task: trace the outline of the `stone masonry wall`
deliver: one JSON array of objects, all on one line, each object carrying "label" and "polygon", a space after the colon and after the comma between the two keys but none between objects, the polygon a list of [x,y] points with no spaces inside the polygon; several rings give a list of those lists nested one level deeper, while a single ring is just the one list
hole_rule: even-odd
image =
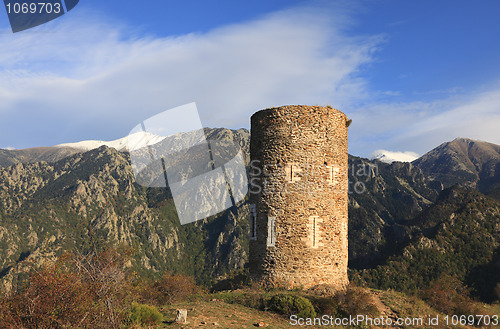
[{"label": "stone masonry wall", "polygon": [[291,288],[300,287],[305,289],[320,285],[329,285],[341,290],[348,283],[347,272],[348,250],[347,232],[348,214],[347,173],[348,165],[347,142],[347,118],[345,114],[330,107],[308,106],[285,106],[277,108],[265,109],[254,114],[251,119],[250,173],[250,271],[253,279],[267,286],[277,286]]}]

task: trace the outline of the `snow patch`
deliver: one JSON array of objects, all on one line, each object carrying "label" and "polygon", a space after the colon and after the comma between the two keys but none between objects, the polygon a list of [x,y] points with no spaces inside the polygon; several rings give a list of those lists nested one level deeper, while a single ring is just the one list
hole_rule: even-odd
[{"label": "snow patch", "polygon": [[167,137],[165,137],[146,132],[137,132],[126,137],[118,139],[113,141],[91,140],[84,141],[72,143],[67,143],[56,145],[54,147],[68,147],[75,148],[80,150],[87,151],[98,148],[104,145],[108,147],[114,148],[119,151],[128,151],[129,139],[138,140],[148,140],[148,145],[152,145],[160,142]]},{"label": "snow patch", "polygon": [[416,153],[411,151],[397,152],[380,149],[379,150],[375,150],[372,154],[372,159],[377,159],[381,161],[389,164],[396,161],[401,162],[411,162],[419,158],[419,155]]}]

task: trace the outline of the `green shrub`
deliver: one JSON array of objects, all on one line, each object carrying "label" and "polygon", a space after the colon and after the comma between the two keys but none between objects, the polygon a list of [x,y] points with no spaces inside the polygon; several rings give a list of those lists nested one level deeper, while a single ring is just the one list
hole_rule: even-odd
[{"label": "green shrub", "polygon": [[269,310],[288,316],[292,315],[296,315],[302,318],[312,318],[316,317],[316,313],[313,306],[310,301],[306,298],[300,296],[289,294],[278,294],[264,300],[264,307]]},{"label": "green shrub", "polygon": [[337,297],[333,296],[308,296],[315,309],[318,314],[325,314],[333,316],[334,318],[341,317],[344,315],[343,313]]},{"label": "green shrub", "polygon": [[213,295],[227,303],[232,304],[237,304],[256,309],[263,309],[264,307],[263,302],[263,298],[261,294],[257,292],[248,291],[242,292],[244,291],[224,291]]},{"label": "green shrub", "polygon": [[129,324],[136,325],[154,325],[158,324],[162,321],[163,317],[156,307],[144,304],[133,303],[128,311],[127,318]]}]

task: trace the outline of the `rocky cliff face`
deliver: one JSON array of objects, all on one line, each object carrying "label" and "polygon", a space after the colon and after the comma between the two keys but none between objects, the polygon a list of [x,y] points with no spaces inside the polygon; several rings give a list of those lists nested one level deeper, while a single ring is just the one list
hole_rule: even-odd
[{"label": "rocky cliff face", "polygon": [[[500,146],[494,144],[462,138],[458,138],[451,142],[444,143],[411,163],[395,162],[389,165],[382,162],[353,157],[350,158],[350,184],[351,188],[349,218],[349,252],[351,268],[368,268],[384,262],[389,256],[397,251],[399,244],[411,238],[410,222],[436,203],[439,195],[443,189],[458,185],[485,193],[498,199],[500,195]],[[356,182],[363,183],[362,193],[356,193]]]},{"label": "rocky cliff face", "polygon": [[405,232],[405,239],[400,240],[385,262],[378,267],[358,271],[355,276],[372,286],[382,289],[395,289],[406,292],[412,292],[427,287],[433,281],[445,275],[455,277],[468,286],[473,294],[488,302],[495,301],[495,287],[500,287],[500,202],[484,195],[477,191],[458,186],[454,186],[442,192],[436,202],[413,219],[402,225],[400,229]]},{"label": "rocky cliff face", "polygon": [[441,185],[427,179],[421,170],[410,163],[394,162],[390,164],[351,156],[349,160],[349,258],[350,268],[364,268],[373,266],[382,261],[398,241],[404,239],[405,233],[401,226],[432,204],[436,199],[441,189]]},{"label": "rocky cliff face", "polygon": [[[32,266],[54,258],[69,250],[84,251],[109,244],[124,243],[133,247],[136,253],[130,265],[141,274],[154,274],[169,270],[195,274],[200,281],[206,282],[231,271],[243,268],[248,261],[248,206],[243,202],[222,213],[199,222],[181,226],[177,218],[174,204],[167,188],[144,188],[136,183],[128,154],[104,147],[87,152],[69,152],[65,158],[57,160],[61,154],[44,153],[44,157],[55,161],[40,161],[34,154],[15,160],[0,154],[0,164],[13,163],[0,169],[0,274],[4,287],[9,288],[23,277],[17,275]],[[428,235],[431,219],[418,220],[429,211],[453,203],[459,210],[469,202],[464,198],[443,198],[443,188],[461,182],[469,189],[473,187],[492,196],[497,191],[499,166],[498,153],[499,146],[466,140],[457,140],[442,145],[412,163],[385,163],[349,156],[349,267],[362,270],[386,264],[388,259],[404,252],[404,246],[416,242],[415,246],[434,245],[440,235]],[[249,132],[245,130],[206,129],[207,138],[221,145],[239,143],[248,162]],[[493,225],[486,210],[478,212],[471,208],[470,215],[486,219],[467,226],[471,230],[475,227],[482,232],[485,225]],[[443,224],[444,232],[450,232],[450,227],[457,227],[446,221],[452,214],[433,215],[432,223]],[[457,217],[460,212],[452,211]]]},{"label": "rocky cliff face", "polygon": [[[175,207],[165,188],[147,189],[136,184],[128,155],[105,146],[85,153],[78,153],[53,163],[44,162],[20,163],[0,170],[0,274],[7,289],[14,285],[18,274],[32,263],[39,264],[56,257],[65,251],[74,250],[84,252],[90,248],[96,248],[110,244],[122,243],[134,247],[135,253],[131,266],[139,272],[152,274],[167,271],[181,271],[196,275],[205,280],[243,266],[247,257],[245,245],[246,237],[244,231],[247,225],[239,223],[248,213],[246,205],[241,204],[223,213],[194,224],[181,226],[176,216]],[[211,133],[227,135],[227,131],[219,130]]]},{"label": "rocky cliff face", "polygon": [[450,142],[444,143],[413,162],[413,164],[421,169],[429,179],[441,181],[445,187],[449,187],[458,184],[473,188],[485,193],[489,193],[500,188],[500,146],[495,144],[463,138],[458,138]]}]

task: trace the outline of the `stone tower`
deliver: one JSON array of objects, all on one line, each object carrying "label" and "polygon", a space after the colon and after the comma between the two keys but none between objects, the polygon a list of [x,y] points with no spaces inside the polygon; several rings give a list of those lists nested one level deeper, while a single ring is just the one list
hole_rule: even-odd
[{"label": "stone tower", "polygon": [[347,230],[348,222],[348,180],[347,176],[348,162],[347,144],[348,122],[345,114],[330,107],[308,106],[285,106],[261,110],[251,117],[250,174],[250,272],[254,280],[268,286],[276,286],[289,288],[300,287],[306,289],[319,285],[328,285],[340,290],[348,284],[347,272],[348,252]]}]

